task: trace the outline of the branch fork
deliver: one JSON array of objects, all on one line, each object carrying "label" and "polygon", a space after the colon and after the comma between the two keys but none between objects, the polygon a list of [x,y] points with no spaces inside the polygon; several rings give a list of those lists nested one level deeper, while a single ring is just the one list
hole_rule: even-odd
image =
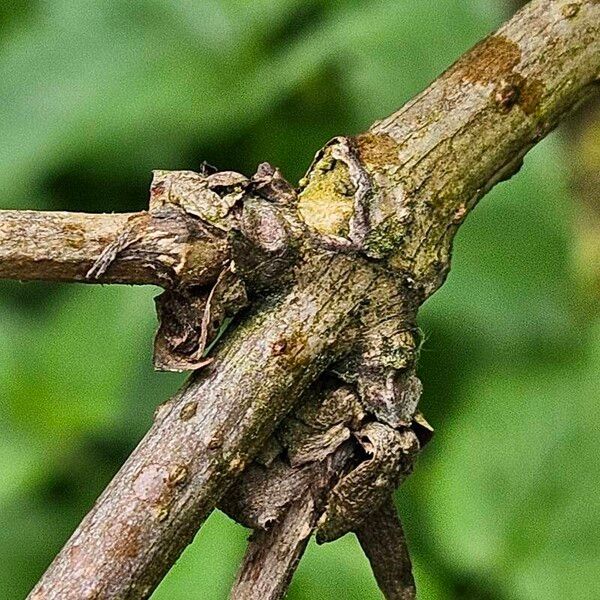
[{"label": "branch fork", "polygon": [[[379,284],[379,295],[361,315],[360,347],[351,348],[337,368],[337,375],[347,382],[326,392],[324,400],[316,390],[309,402],[303,401],[293,417],[286,420],[267,445],[269,456],[249,465],[220,506],[237,521],[256,530],[232,593],[232,598],[278,598],[283,593],[310,534],[315,531],[318,543],[334,540],[347,533],[361,530],[370,515],[389,503],[395,489],[410,470],[421,445],[411,426],[421,392],[421,383],[415,375],[415,340],[406,323],[412,322],[412,310],[398,311],[409,295],[396,280],[380,274],[387,284]],[[330,160],[325,171],[341,161],[347,167],[350,184],[343,189],[354,196],[347,240],[337,233],[319,231],[308,236],[301,253],[292,251],[296,241],[288,232],[306,232],[306,226],[298,221],[295,212],[297,196],[276,170],[262,164],[258,171],[278,178],[278,187],[269,186],[269,198],[256,197],[252,180],[234,172],[157,172],[151,188],[151,212],[175,205],[205,223],[236,234],[238,243],[232,259],[208,293],[194,289],[167,290],[156,300],[161,325],[155,343],[155,365],[167,370],[181,370],[203,367],[212,361],[203,354],[227,316],[231,318],[249,303],[249,290],[253,291],[254,300],[263,301],[273,286],[264,285],[263,264],[269,265],[273,281],[273,257],[288,269],[292,260],[298,265],[315,248],[327,247],[328,251],[361,251],[361,237],[367,234],[364,210],[372,185],[347,138],[335,138],[310,169],[324,173],[323,160]],[[245,280],[236,272],[236,257],[243,266],[247,252],[240,255],[239,249],[251,245],[266,255],[265,260],[246,272]],[[408,580],[407,589],[415,590],[405,558],[393,567]],[[388,563],[397,555],[394,547],[384,554]],[[383,537],[375,542],[384,549],[388,541]],[[282,562],[282,551],[289,553]],[[252,286],[255,279],[263,285]]]},{"label": "branch fork", "polygon": [[231,597],[281,598],[311,533],[323,542],[353,530],[370,560],[385,598],[403,600],[416,595],[403,533],[391,501],[393,490],[407,474],[431,431],[417,409],[422,386],[416,375],[418,307],[442,284],[449,269],[452,242],[459,226],[486,191],[518,170],[525,153],[598,86],[600,67],[600,4],[596,1],[533,0],[495,33],[474,48],[407,105],[354,138],[336,138],[321,151],[297,191],[273,168],[263,163],[252,178],[203,166],[200,172],[155,172],[149,211],[130,215],[93,215],[0,211],[0,278],[161,285],[166,291],[156,304],[161,320],[155,351],[156,367],[177,370],[197,368],[182,390],[156,412],[155,423],[30,594],[32,600],[72,598],[135,600],[147,598],[217,504],[255,530]]}]

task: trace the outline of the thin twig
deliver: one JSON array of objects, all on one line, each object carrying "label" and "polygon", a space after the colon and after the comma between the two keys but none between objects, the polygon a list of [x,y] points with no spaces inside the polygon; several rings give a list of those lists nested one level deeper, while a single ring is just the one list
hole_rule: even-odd
[{"label": "thin twig", "polygon": [[312,533],[318,517],[313,497],[308,494],[291,503],[282,521],[266,531],[256,531],[250,540],[248,548],[230,596],[230,600],[278,600],[284,596],[290,581]]},{"label": "thin twig", "polygon": [[21,211],[0,211],[0,277],[8,279],[88,282],[97,283],[150,284],[172,287],[180,284],[201,285],[214,281],[228,258],[229,250],[226,238],[204,228],[199,220],[191,217],[181,210],[171,210],[156,214],[145,212],[126,214],[96,214],[61,212]]}]

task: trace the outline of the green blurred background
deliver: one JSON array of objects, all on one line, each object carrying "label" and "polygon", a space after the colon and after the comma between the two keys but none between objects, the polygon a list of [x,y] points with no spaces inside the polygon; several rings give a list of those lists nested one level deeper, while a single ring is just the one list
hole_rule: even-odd
[{"label": "green blurred background", "polygon": [[[0,207],[94,211],[131,211],[145,208],[151,169],[196,169],[202,161],[252,174],[258,162],[268,159],[296,182],[319,147],[333,135],[357,133],[413,96],[469,47],[496,27],[514,8],[508,0],[201,0],[16,0],[0,4]],[[523,600],[600,598],[600,309],[600,208],[598,198],[600,163],[600,110],[590,106],[531,152],[519,174],[486,197],[461,230],[455,249],[453,270],[445,287],[426,304],[419,321],[427,337],[419,369],[425,385],[423,409],[438,432],[410,480],[397,495],[406,526],[422,599]],[[0,599],[23,598],[150,424],[154,408],[176,390],[182,378],[151,371],[151,349],[155,320],[152,301],[158,289],[0,282]],[[248,532],[216,512],[154,595],[157,600],[223,599],[236,571]],[[311,546],[293,582],[290,599],[379,599],[368,565],[352,535],[324,547]]]}]

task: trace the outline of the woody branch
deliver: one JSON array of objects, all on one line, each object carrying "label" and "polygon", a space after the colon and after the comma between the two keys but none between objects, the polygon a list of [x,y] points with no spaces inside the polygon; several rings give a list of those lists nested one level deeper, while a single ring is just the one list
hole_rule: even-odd
[{"label": "woody branch", "polygon": [[[415,313],[422,302],[441,285],[449,268],[452,239],[462,220],[492,186],[516,172],[525,153],[597,86],[600,69],[600,6],[597,1],[534,0],[498,31],[479,44],[406,106],[355,138],[336,138],[320,152],[295,195],[268,169],[250,180],[195,181],[193,176],[160,175],[148,218],[163,233],[155,219],[174,211],[209,232],[225,231],[212,258],[201,246],[190,265],[207,274],[200,287],[214,285],[224,272],[243,288],[249,308],[238,314],[239,325],[218,344],[211,364],[194,374],[181,391],[157,412],[155,423],[33,590],[30,598],[147,598],[208,515],[265,446],[281,420],[328,369],[353,389],[370,421],[383,428],[377,434],[410,436],[421,386],[415,376]],[[144,258],[129,279],[123,262],[137,243],[159,261],[153,239],[135,226],[118,224],[116,215],[110,235],[83,234],[81,265],[73,266],[67,247],[54,238],[48,279],[75,280],[95,278],[134,283],[171,281],[166,287],[186,288],[171,278],[154,278]],[[188,292],[164,302],[164,356],[179,354],[169,365],[185,364],[187,352],[197,359],[217,321],[239,304],[216,296],[212,293],[197,300],[203,316],[199,323],[183,312]],[[11,227],[10,220],[34,217],[1,212],[2,245],[13,249],[0,257],[0,274],[14,278],[45,278],[38,253],[14,239],[27,234],[27,226]],[[322,531],[360,530],[365,507],[344,505],[344,491],[354,483],[361,492],[361,476],[370,476],[369,465],[359,464],[344,471],[327,501]],[[358,432],[349,427],[353,439],[376,446],[376,433],[361,422]],[[388,522],[384,502],[392,491],[386,487],[377,517],[393,539],[402,537]],[[377,560],[370,537],[361,530],[366,551]],[[384,589],[390,584],[376,567]],[[398,469],[388,483],[398,482]]]}]

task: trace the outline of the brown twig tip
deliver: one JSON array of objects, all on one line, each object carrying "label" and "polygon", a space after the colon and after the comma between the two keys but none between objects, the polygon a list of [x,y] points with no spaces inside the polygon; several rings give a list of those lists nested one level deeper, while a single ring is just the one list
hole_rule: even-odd
[{"label": "brown twig tip", "polygon": [[389,498],[377,511],[370,516],[368,523],[356,530],[356,534],[360,544],[368,558],[379,586],[386,600],[416,600],[416,588],[412,572],[412,566],[402,526],[394,505],[393,498]]}]

